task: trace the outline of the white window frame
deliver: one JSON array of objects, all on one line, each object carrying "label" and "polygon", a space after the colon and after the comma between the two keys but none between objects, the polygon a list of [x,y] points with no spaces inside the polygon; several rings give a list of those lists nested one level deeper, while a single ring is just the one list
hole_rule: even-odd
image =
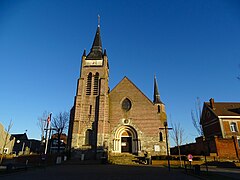
[{"label": "white window frame", "polygon": [[231,122],[230,124],[230,128],[231,132],[238,132],[237,125],[237,123],[235,122]]}]

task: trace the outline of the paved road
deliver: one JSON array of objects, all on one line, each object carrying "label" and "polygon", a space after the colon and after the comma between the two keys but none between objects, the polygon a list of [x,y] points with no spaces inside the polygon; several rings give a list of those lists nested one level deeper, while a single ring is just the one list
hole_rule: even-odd
[{"label": "paved road", "polygon": [[12,174],[1,176],[0,177],[1,180],[49,180],[47,179],[54,180],[85,180],[131,180],[135,179],[140,180],[147,180],[145,179],[151,180],[164,179],[171,180],[173,179],[190,180],[198,179],[192,176],[184,174],[182,170],[172,169],[171,172],[168,172],[167,168],[154,167],[150,166],[130,166],[108,165],[98,164],[92,165],[70,164],[65,164],[61,165],[51,166],[46,168],[30,169],[29,170]]},{"label": "paved road", "polygon": [[[220,168],[209,166],[208,169],[209,172],[213,172],[217,174],[218,174],[232,178],[236,179],[240,179],[240,169],[238,168]],[[206,171],[206,170],[205,166],[201,166],[201,171]]]}]

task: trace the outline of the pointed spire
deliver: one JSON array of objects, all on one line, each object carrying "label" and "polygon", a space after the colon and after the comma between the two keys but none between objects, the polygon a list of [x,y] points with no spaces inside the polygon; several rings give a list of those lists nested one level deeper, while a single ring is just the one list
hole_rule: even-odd
[{"label": "pointed spire", "polygon": [[82,56],[86,56],[86,50],[85,48]]},{"label": "pointed spire", "polygon": [[92,50],[97,50],[102,51],[102,45],[100,33],[100,27],[97,27],[97,29],[94,40],[92,47],[91,51]]},{"label": "pointed spire", "polygon": [[154,104],[158,104],[158,103],[162,104],[161,100],[160,99],[160,95],[158,90],[158,86],[157,82],[156,75],[154,75],[154,98],[153,102]]},{"label": "pointed spire", "polygon": [[86,59],[102,59],[102,43],[100,33],[100,16],[98,16],[98,25],[96,33],[94,39],[90,53],[87,55]]}]

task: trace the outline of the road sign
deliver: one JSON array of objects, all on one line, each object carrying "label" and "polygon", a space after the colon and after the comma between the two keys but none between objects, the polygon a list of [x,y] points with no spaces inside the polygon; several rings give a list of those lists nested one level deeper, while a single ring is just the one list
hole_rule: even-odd
[{"label": "road sign", "polygon": [[192,161],[193,157],[192,154],[188,154],[188,160],[191,161]]}]

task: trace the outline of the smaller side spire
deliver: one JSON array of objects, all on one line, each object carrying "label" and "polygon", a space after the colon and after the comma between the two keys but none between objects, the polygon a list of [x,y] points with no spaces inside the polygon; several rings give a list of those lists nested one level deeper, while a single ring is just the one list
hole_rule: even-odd
[{"label": "smaller side spire", "polygon": [[107,56],[107,53],[105,48],[104,51],[103,56]]},{"label": "smaller side spire", "polygon": [[86,49],[84,49],[83,54],[82,56],[86,56]]},{"label": "smaller side spire", "polygon": [[162,104],[161,100],[160,99],[160,95],[158,90],[158,86],[157,82],[156,75],[154,75],[154,95],[153,100],[154,98],[153,103],[156,104]]}]

